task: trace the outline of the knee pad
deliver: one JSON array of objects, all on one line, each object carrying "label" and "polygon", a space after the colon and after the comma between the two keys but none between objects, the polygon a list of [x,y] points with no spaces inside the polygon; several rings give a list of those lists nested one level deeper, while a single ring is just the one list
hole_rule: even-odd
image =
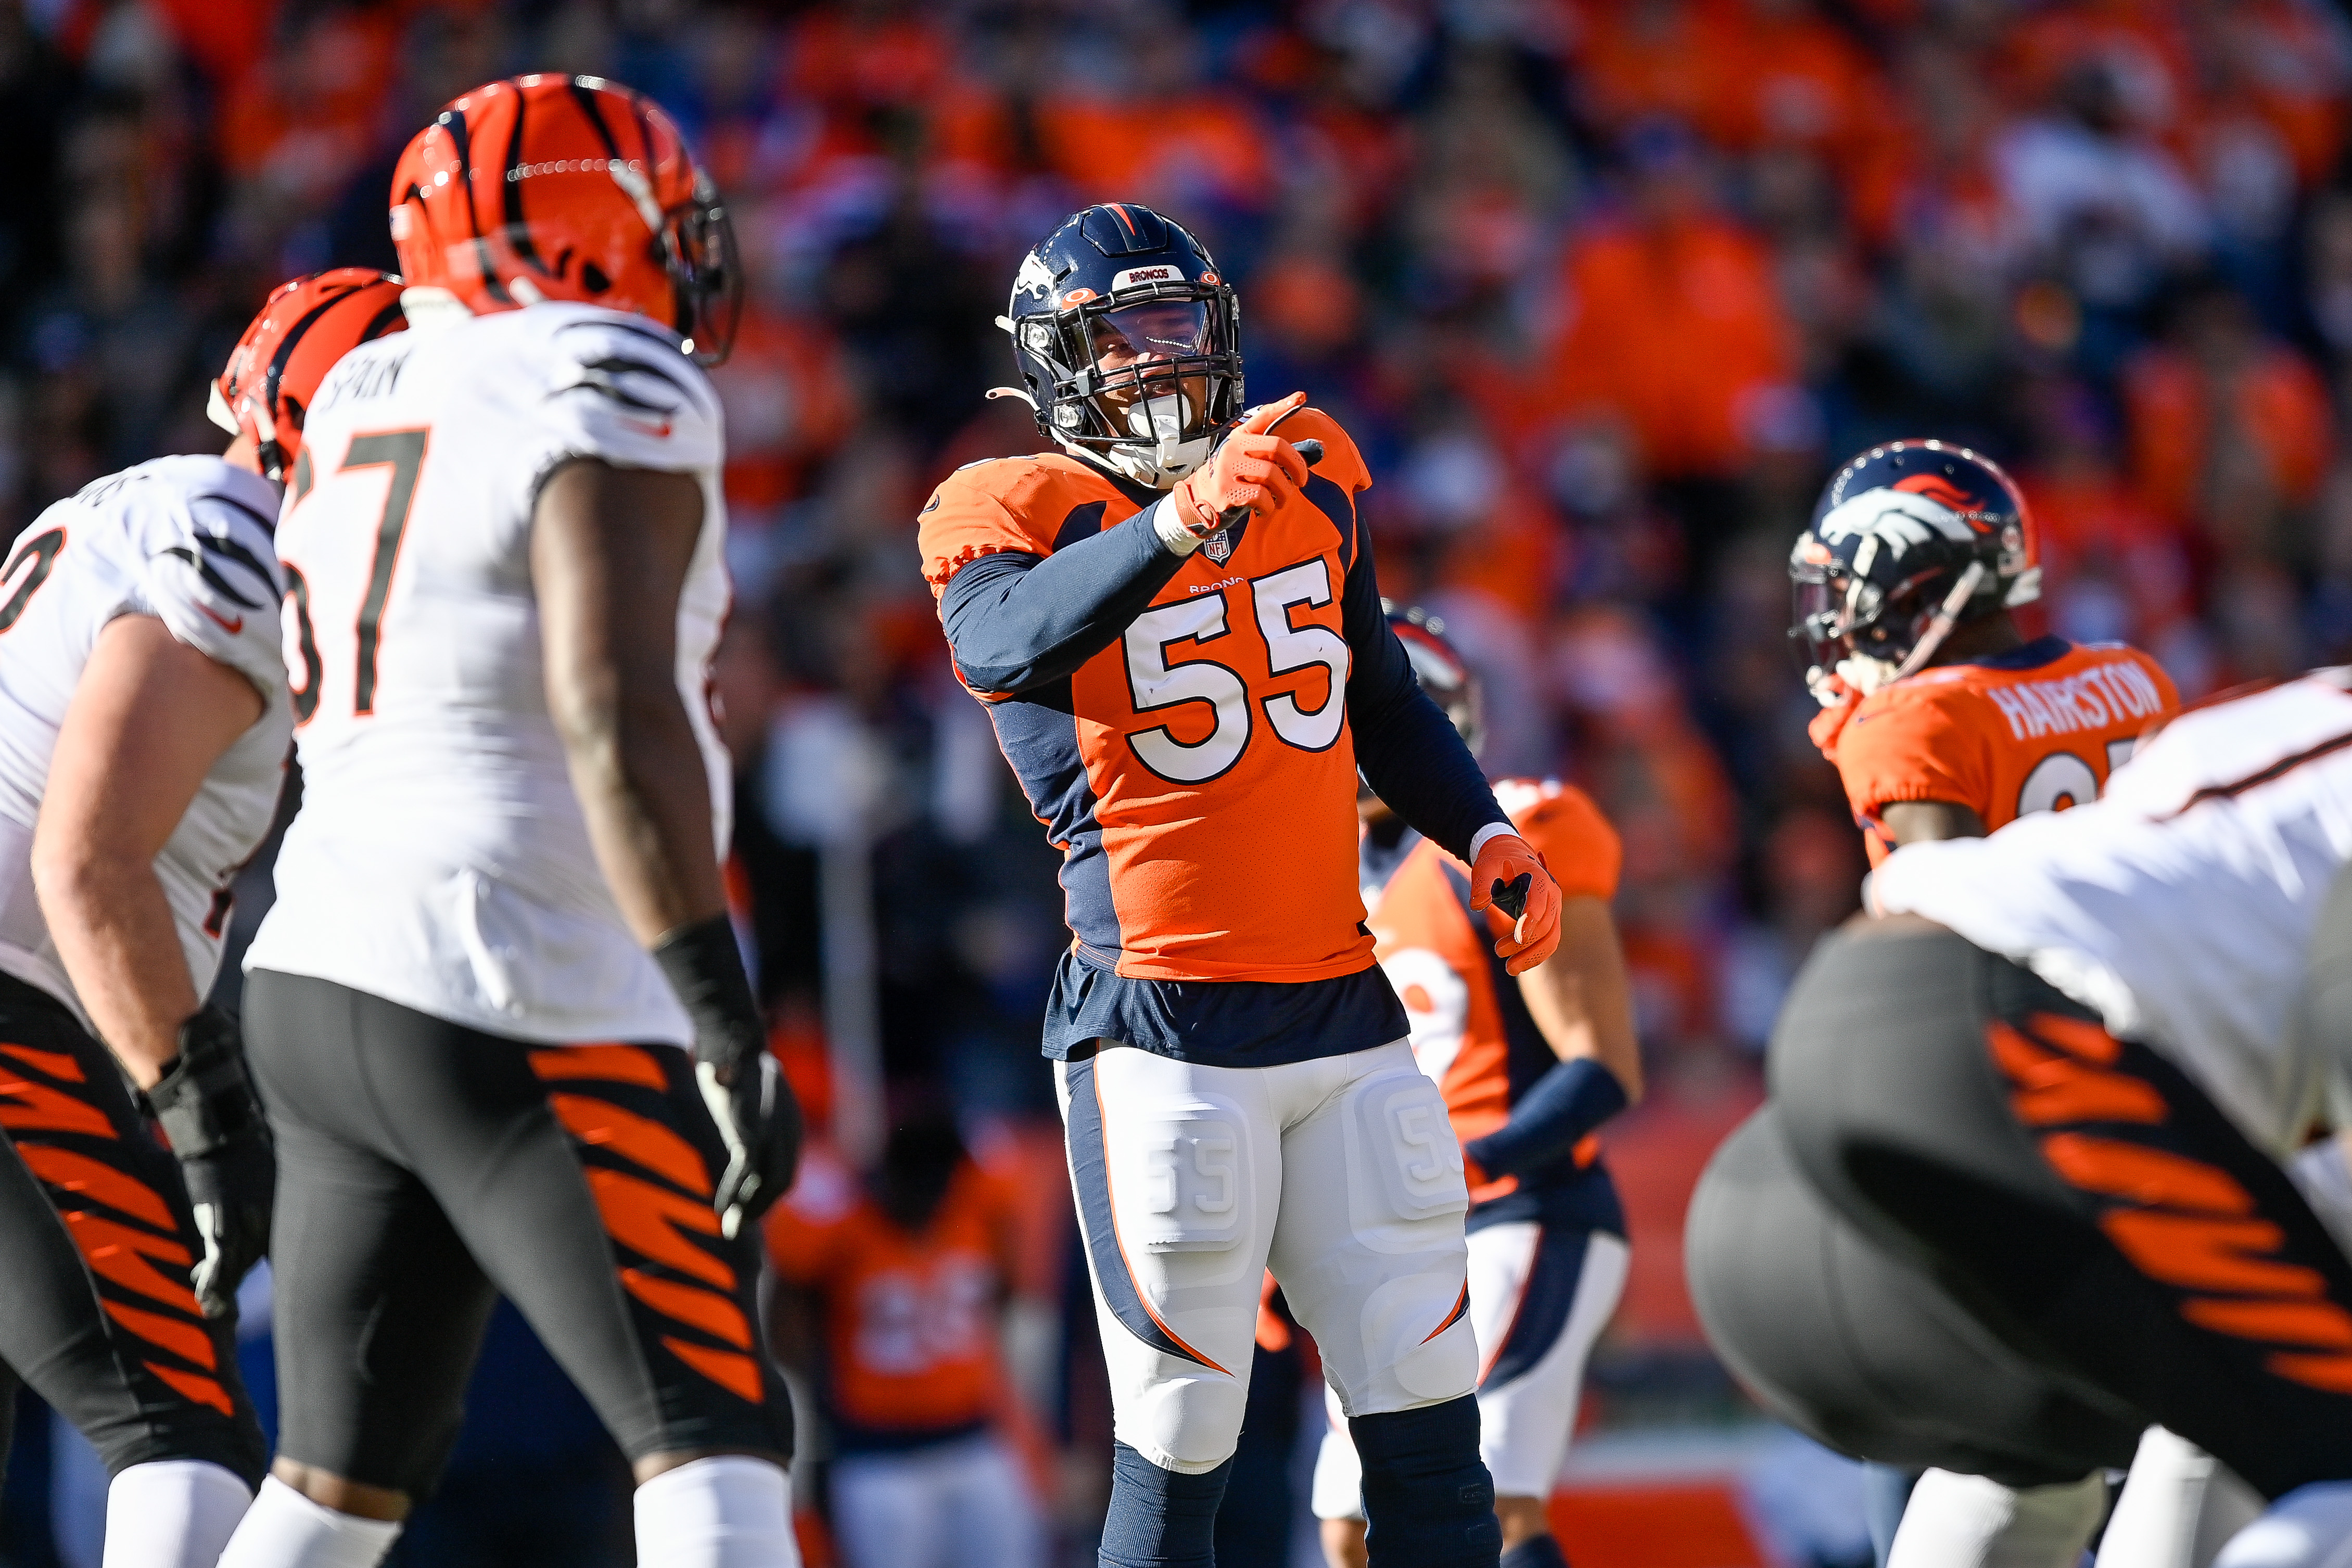
[{"label": "knee pad", "polygon": [[1099,1548],[1099,1568],[1213,1568],[1214,1518],[1232,1471],[1232,1458],[1202,1474],[1184,1474],[1155,1466],[1124,1442],[1115,1442],[1113,1451],[1113,1487]]},{"label": "knee pad", "polygon": [[1494,1492],[1489,1474],[1478,1456],[1479,1421],[1475,1397],[1465,1396],[1429,1407],[1352,1417],[1349,1427],[1362,1462],[1364,1506],[1370,1527],[1366,1542],[1373,1568],[1497,1568],[1502,1530],[1494,1514]]}]

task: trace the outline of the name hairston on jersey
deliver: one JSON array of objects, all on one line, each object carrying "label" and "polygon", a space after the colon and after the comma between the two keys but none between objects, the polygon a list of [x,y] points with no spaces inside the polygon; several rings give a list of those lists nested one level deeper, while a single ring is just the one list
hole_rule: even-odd
[{"label": "name hairston on jersey", "polygon": [[2118,660],[2058,680],[2020,682],[1985,691],[2008,720],[2014,739],[2103,727],[2126,718],[2152,718],[2163,710],[2163,697],[2140,666],[2127,660]]},{"label": "name hairston on jersey", "polygon": [[1878,548],[1898,559],[1915,544],[1925,544],[1938,536],[1956,542],[1969,543],[1980,534],[1960,512],[1924,494],[1879,486],[1841,502],[1821,518],[1813,532],[1824,542],[1833,544],[1849,537],[1876,541]]}]

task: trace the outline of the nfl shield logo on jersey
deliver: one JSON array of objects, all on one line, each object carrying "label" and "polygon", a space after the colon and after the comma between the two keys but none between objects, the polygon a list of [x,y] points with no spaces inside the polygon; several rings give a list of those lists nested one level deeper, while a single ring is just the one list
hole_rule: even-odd
[{"label": "nfl shield logo on jersey", "polygon": [[1202,551],[1213,562],[1223,564],[1232,554],[1233,546],[1228,530],[1222,528],[1209,537],[1202,545]]}]

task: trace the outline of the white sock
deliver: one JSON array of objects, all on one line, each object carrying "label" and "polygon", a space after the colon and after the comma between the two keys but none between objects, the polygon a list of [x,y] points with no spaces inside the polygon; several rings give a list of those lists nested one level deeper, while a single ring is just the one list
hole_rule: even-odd
[{"label": "white sock", "polygon": [[213,1568],[253,1498],[243,1480],[229,1470],[210,1461],[178,1459],[133,1464],[113,1478],[108,1491],[103,1568]]},{"label": "white sock", "polygon": [[745,1456],[719,1456],[692,1461],[640,1484],[634,1496],[638,1568],[800,1568],[801,1561],[792,1526],[788,1472],[775,1464]]},{"label": "white sock", "polygon": [[1913,1490],[1890,1552],[1888,1568],[2075,1568],[2105,1511],[2105,1477],[2096,1471],[2078,1482],[2018,1490],[1983,1478],[1930,1469]]},{"label": "white sock", "polygon": [[268,1478],[219,1560],[218,1568],[377,1568],[401,1531],[400,1523],[365,1519],[334,1511],[314,1501],[273,1477]]},{"label": "white sock", "polygon": [[2158,1426],[2145,1431],[2099,1548],[2098,1562],[2105,1568],[2203,1568],[2219,1546],[2263,1512],[2263,1500],[2210,1455]]}]

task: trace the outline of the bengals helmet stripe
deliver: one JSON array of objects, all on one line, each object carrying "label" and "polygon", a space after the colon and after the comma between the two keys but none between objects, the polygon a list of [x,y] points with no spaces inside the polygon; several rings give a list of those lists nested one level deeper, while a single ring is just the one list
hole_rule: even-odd
[{"label": "bengals helmet stripe", "polygon": [[345,267],[295,279],[275,288],[240,339],[210,392],[207,410],[213,421],[236,434],[252,435],[265,473],[280,483],[299,457],[307,411],[331,368],[353,347],[407,327],[401,305],[402,280],[365,268]]},{"label": "bengals helmet stripe", "polygon": [[478,314],[564,299],[643,315],[671,327],[702,364],[718,363],[731,345],[742,282],[726,211],[669,117],[643,96],[593,77],[532,74],[489,82],[452,101],[412,141],[398,163],[392,185],[391,230],[411,286],[441,289]]}]

